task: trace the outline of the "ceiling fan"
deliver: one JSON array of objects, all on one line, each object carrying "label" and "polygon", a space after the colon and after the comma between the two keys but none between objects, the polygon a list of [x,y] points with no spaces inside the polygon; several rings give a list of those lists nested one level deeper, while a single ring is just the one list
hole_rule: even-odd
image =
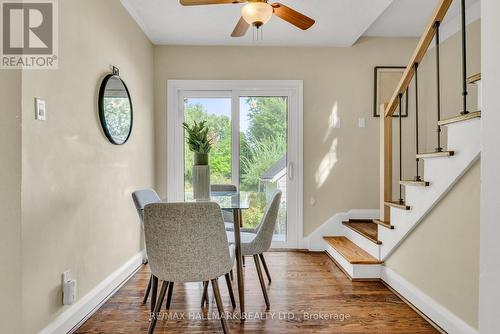
[{"label": "ceiling fan", "polygon": [[247,3],[241,10],[242,15],[231,35],[231,37],[240,37],[244,36],[251,25],[258,29],[270,20],[273,14],[299,28],[303,30],[309,29],[316,21],[280,3],[275,3],[269,4],[267,0],[180,0],[181,5],[186,6],[204,5],[227,4]]}]

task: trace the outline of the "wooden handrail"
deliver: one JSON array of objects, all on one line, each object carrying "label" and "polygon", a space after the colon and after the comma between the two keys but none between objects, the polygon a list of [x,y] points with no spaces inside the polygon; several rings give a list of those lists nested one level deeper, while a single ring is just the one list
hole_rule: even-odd
[{"label": "wooden handrail", "polygon": [[435,30],[434,28],[435,22],[442,22],[453,0],[441,0],[434,12],[430,21],[427,26],[407,67],[398,85],[398,87],[394,93],[385,111],[385,116],[389,117],[393,115],[397,108],[399,103],[398,98],[399,94],[404,94],[410,83],[414,75],[414,63],[420,64],[426,53],[430,44],[435,36]]}]

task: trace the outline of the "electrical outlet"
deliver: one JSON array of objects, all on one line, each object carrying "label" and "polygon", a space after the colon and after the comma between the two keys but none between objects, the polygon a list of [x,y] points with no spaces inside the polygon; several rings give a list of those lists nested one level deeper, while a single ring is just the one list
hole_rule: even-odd
[{"label": "electrical outlet", "polygon": [[62,281],[63,283],[69,281],[71,278],[71,274],[69,270],[68,270],[62,273]]},{"label": "electrical outlet", "polygon": [[76,301],[77,281],[73,279],[71,279],[71,275],[69,270],[64,272],[63,271],[62,277],[63,299],[63,305],[71,305]]},{"label": "electrical outlet", "polygon": [[35,116],[36,120],[45,121],[46,119],[46,101],[40,98],[35,98]]}]

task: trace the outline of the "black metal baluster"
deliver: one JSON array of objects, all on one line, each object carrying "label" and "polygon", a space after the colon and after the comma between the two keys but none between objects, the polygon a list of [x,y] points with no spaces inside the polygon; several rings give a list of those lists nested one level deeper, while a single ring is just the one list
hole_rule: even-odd
[{"label": "black metal baluster", "polygon": [[404,202],[402,195],[402,183],[401,185],[402,177],[402,94],[400,93],[398,97],[399,97],[399,115],[398,113],[399,121],[399,178],[400,182],[399,187],[399,203],[403,204]]},{"label": "black metal baluster", "polygon": [[[419,119],[418,115],[419,111],[418,94],[418,63],[414,63],[415,81],[415,101],[416,107],[415,111],[416,117],[416,153],[418,156],[419,152]],[[414,179],[416,181],[421,181],[421,177],[419,175],[419,159],[417,156],[416,161],[416,175]]]},{"label": "black metal baluster", "polygon": [[437,119],[438,123],[437,130],[437,145],[436,152],[442,152],[443,148],[441,146],[441,126],[438,124],[441,119],[441,102],[440,79],[440,36],[439,34],[440,22],[436,21],[434,25],[435,31],[436,55],[436,69],[437,77],[436,75],[437,83]]},{"label": "black metal baluster", "polygon": [[461,18],[462,40],[462,68],[463,90],[463,111],[460,113],[463,115],[470,113],[467,109],[467,97],[468,93],[467,88],[467,58],[466,35],[466,15],[465,0],[461,0]]}]

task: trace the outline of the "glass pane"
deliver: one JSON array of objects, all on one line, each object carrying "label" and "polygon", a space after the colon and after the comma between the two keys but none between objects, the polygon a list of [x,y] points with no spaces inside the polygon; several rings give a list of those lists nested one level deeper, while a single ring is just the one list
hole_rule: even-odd
[{"label": "glass pane", "polygon": [[274,237],[274,241],[286,241],[287,230],[286,211],[287,161],[287,132],[288,118],[287,97],[240,97],[240,190],[248,192],[250,209],[243,211],[243,222],[245,227],[254,227],[258,225],[263,215],[266,204],[270,201],[277,188],[283,192],[279,215]]},{"label": "glass pane", "polygon": [[[232,145],[231,134],[231,98],[186,98],[184,101],[184,118],[186,123],[192,125],[194,120],[195,122],[205,121],[209,129],[209,134],[213,141],[214,145],[209,155],[210,174],[211,184],[231,184],[231,149]],[[194,161],[194,155],[184,141],[184,164],[185,168],[184,173],[184,186],[186,199],[192,198],[192,168]]]}]

